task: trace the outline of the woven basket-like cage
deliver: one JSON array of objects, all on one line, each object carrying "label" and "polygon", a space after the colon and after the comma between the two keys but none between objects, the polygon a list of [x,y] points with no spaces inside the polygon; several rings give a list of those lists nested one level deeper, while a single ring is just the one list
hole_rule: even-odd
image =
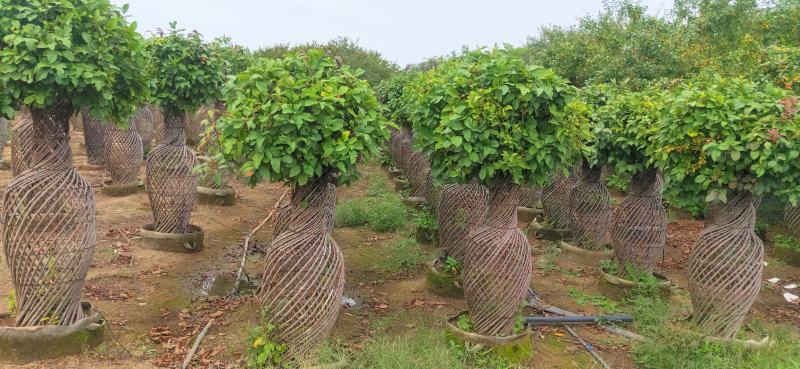
[{"label": "woven basket-like cage", "polygon": [[87,271],[91,263],[95,242],[95,213],[93,192],[90,186],[73,167],[68,137],[69,106],[49,110],[33,110],[33,127],[34,149],[29,152],[35,165],[17,176],[9,183],[3,196],[2,231],[5,256],[16,295],[15,326],[59,325],[68,326],[83,318],[84,314],[81,304],[81,293]]},{"label": "woven basket-like cage", "polygon": [[129,126],[132,128],[139,134],[144,151],[149,151],[155,137],[156,125],[156,115],[151,106],[144,106],[139,108],[130,120],[136,124]]},{"label": "woven basket-like cage", "polygon": [[188,232],[190,223],[192,209],[195,201],[197,184],[197,177],[193,169],[198,162],[194,154],[185,144],[183,121],[183,114],[166,117],[167,127],[164,140],[149,154],[146,170],[146,182],[150,204],[154,218],[154,230],[158,232],[182,234]]},{"label": "woven basket-like cage", "polygon": [[469,234],[480,224],[484,217],[488,203],[488,192],[485,187],[474,181],[468,184],[450,184],[442,186],[437,205],[437,220],[439,232],[439,242],[442,248],[443,255],[452,257],[459,261],[464,263],[468,245],[470,241]]},{"label": "woven basket-like cage", "polygon": [[[636,271],[651,273],[655,270],[658,259],[663,255],[667,232],[667,219],[666,210],[662,203],[661,190],[664,183],[661,176],[655,169],[632,176],[628,193],[617,208],[612,216],[611,231],[612,244],[614,248],[616,257],[622,266],[631,265]],[[621,272],[625,273],[625,269],[621,268]]]},{"label": "woven basket-like cage", "polygon": [[431,168],[429,160],[421,151],[411,149],[407,162],[408,170],[405,172],[411,189],[410,194],[411,197],[419,197],[427,199],[430,194],[432,186]]},{"label": "woven basket-like cage", "polygon": [[784,220],[788,234],[793,237],[800,238],[800,205],[793,205],[790,203],[786,205],[784,212]]},{"label": "woven basket-like cage", "polygon": [[11,158],[12,176],[17,176],[32,165],[32,160],[31,150],[33,149],[33,121],[29,111],[26,109],[18,114],[18,122],[12,127]]},{"label": "woven basket-like cage", "polygon": [[137,124],[132,118],[129,124],[129,128],[121,128],[113,126],[106,127],[105,158],[105,165],[110,174],[111,185],[119,185],[135,183],[138,177],[140,167],[143,160],[143,146],[141,138],[137,131]]},{"label": "woven basket-like cage", "polygon": [[336,189],[326,178],[295,189],[292,196],[292,213],[289,217],[287,230],[276,237],[268,248],[264,272],[264,284],[259,292],[259,297],[269,324],[274,325],[277,340],[287,344],[290,358],[309,354],[329,335],[340,309],[345,277],[343,254],[331,236],[336,198]]},{"label": "woven basket-like cage", "polygon": [[600,168],[589,168],[588,165],[584,165],[580,182],[575,185],[570,192],[570,200],[571,228],[573,232],[573,239],[576,246],[590,250],[601,250],[605,248],[605,241],[610,222],[611,210],[611,204],[609,191],[600,179]]},{"label": "woven basket-like cage", "polygon": [[162,109],[154,105],[146,105],[147,109],[152,113],[154,120],[153,125],[154,129],[153,134],[151,145],[152,148],[156,147],[164,141],[166,129],[166,121],[164,113]]},{"label": "woven basket-like cage", "polygon": [[522,206],[532,208],[536,207],[542,198],[543,188],[538,186],[523,186],[520,190],[520,201],[519,205]]},{"label": "woven basket-like cage", "polygon": [[3,160],[4,150],[8,141],[10,134],[10,123],[7,119],[0,117],[0,160]]},{"label": "woven basket-like cage", "polygon": [[87,163],[94,165],[102,165],[105,156],[104,151],[105,135],[106,125],[102,124],[100,120],[92,117],[89,113],[87,108],[83,108],[81,111],[83,126],[84,140],[87,156]]},{"label": "woven basket-like cage", "polygon": [[467,260],[464,270],[464,284],[466,300],[476,333],[489,336],[506,336],[512,334],[520,303],[524,300],[528,292],[532,273],[532,258],[529,244],[524,234],[517,228],[516,207],[519,201],[519,187],[502,178],[492,189],[489,206],[486,217],[482,225],[478,226],[470,236],[472,241],[466,255]]},{"label": "woven basket-like cage", "polygon": [[727,338],[733,338],[744,321],[749,310],[757,298],[760,289],[764,254],[763,241],[754,233],[756,213],[754,195],[744,192],[736,195],[720,208],[715,225],[705,228],[700,234],[689,256],[688,269],[689,285],[693,307],[692,319],[703,332],[710,335]]},{"label": "woven basket-like cage", "polygon": [[543,188],[541,200],[545,218],[553,228],[564,229],[570,227],[570,192],[576,181],[572,175],[566,176],[561,173],[554,174],[552,182]]},{"label": "woven basket-like cage", "polygon": [[407,175],[411,169],[410,160],[409,161],[410,155],[413,150],[411,138],[409,134],[403,130],[392,130],[390,138],[390,154],[398,168],[405,174]]}]

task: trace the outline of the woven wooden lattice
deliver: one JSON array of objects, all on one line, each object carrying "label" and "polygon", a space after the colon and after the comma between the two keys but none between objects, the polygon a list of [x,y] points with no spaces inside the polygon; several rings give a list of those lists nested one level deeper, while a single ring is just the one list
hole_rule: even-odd
[{"label": "woven wooden lattice", "polygon": [[410,155],[413,150],[411,138],[404,130],[393,130],[390,139],[390,151],[393,159],[398,168],[405,174],[408,175],[409,171],[411,170]]},{"label": "woven wooden lattice", "polygon": [[154,231],[168,233],[186,233],[189,229],[191,213],[195,201],[197,182],[197,177],[193,170],[197,162],[195,155],[185,144],[183,121],[183,114],[166,114],[165,139],[149,154],[146,170],[146,181],[150,203],[154,217]]},{"label": "woven wooden lattice", "polygon": [[575,185],[570,192],[570,223],[573,234],[574,243],[579,247],[590,250],[602,250],[605,246],[605,241],[610,222],[611,210],[610,194],[600,178],[601,168],[591,168],[584,163],[580,182]]},{"label": "woven wooden lattice", "polygon": [[8,141],[10,134],[10,123],[7,119],[0,117],[0,160],[4,160],[3,159],[4,150]]},{"label": "woven wooden lattice", "polygon": [[442,187],[437,205],[437,220],[439,232],[439,240],[444,257],[451,256],[463,264],[469,243],[469,234],[482,222],[488,203],[488,190],[477,182],[467,184],[449,184]]},{"label": "woven wooden lattice", "polygon": [[542,196],[541,200],[544,214],[546,219],[553,228],[561,229],[568,228],[570,224],[570,192],[575,183],[570,176],[566,176],[560,173],[555,174],[551,183],[542,189]]},{"label": "woven wooden lattice", "polygon": [[121,128],[113,126],[106,127],[105,140],[105,167],[110,172],[111,185],[119,185],[135,183],[138,177],[140,167],[143,160],[143,146],[141,138],[137,131],[137,123],[134,116],[129,123],[129,128]]},{"label": "woven wooden lattice", "polygon": [[9,183],[3,196],[2,231],[5,256],[16,295],[16,326],[58,325],[69,326],[84,317],[80,299],[85,276],[91,263],[95,242],[95,209],[92,189],[73,167],[68,137],[69,108],[67,104],[62,108],[49,111],[33,110],[33,125],[34,149],[30,152],[36,164],[16,177]]},{"label": "woven wooden lattice", "polygon": [[148,106],[140,107],[131,119],[135,124],[131,126],[139,134],[144,150],[149,152],[155,136],[156,126],[156,115],[154,112],[152,107]]},{"label": "woven wooden lattice", "polygon": [[264,268],[264,284],[258,293],[269,324],[274,325],[277,340],[287,344],[290,357],[302,356],[309,353],[327,337],[333,327],[340,308],[344,284],[344,260],[340,249],[332,237],[334,211],[336,192],[328,178],[295,189],[292,196],[292,213],[289,217],[288,229],[275,238],[269,247]]},{"label": "woven wooden lattice", "polygon": [[793,237],[800,238],[800,205],[793,205],[790,203],[786,205],[784,213],[784,220],[788,234]]},{"label": "woven wooden lattice", "polygon": [[94,165],[102,165],[105,156],[104,151],[105,131],[106,125],[102,124],[100,120],[93,118],[89,113],[87,108],[83,108],[81,111],[83,126],[84,141],[87,155],[87,163]]},{"label": "woven wooden lattice", "polygon": [[616,257],[622,266],[631,265],[636,271],[650,273],[654,271],[659,257],[662,257],[666,240],[667,228],[667,221],[666,210],[662,203],[661,191],[663,183],[661,175],[655,169],[632,176],[628,192],[612,216],[611,231],[612,244],[614,248]]},{"label": "woven wooden lattice", "polygon": [[536,186],[523,186],[520,190],[520,201],[519,205],[521,206],[535,208],[542,198],[543,188]]},{"label": "woven wooden lattice", "polygon": [[31,151],[34,145],[33,138],[33,120],[28,110],[24,109],[18,116],[20,121],[11,129],[12,134],[11,163],[13,176],[17,176],[31,166],[32,160]]},{"label": "woven wooden lattice", "polygon": [[690,254],[688,265],[689,286],[693,305],[693,320],[703,332],[710,335],[728,338],[734,337],[759,293],[763,264],[764,250],[762,241],[754,232],[756,212],[754,196],[748,193],[738,193],[720,208],[715,225],[705,228],[700,234]]},{"label": "woven wooden lattice", "polygon": [[529,244],[525,236],[517,227],[516,207],[519,201],[519,187],[504,179],[498,181],[491,192],[489,206],[484,222],[469,236],[472,240],[470,247],[467,251],[464,278],[465,296],[476,333],[489,336],[506,336],[512,334],[515,320],[520,304],[527,295],[532,273],[532,258]]},{"label": "woven wooden lattice", "polygon": [[410,194],[411,197],[415,197],[428,198],[432,185],[432,183],[430,163],[428,159],[422,152],[413,149],[409,151],[409,156],[407,162],[407,167],[406,175],[411,189]]}]

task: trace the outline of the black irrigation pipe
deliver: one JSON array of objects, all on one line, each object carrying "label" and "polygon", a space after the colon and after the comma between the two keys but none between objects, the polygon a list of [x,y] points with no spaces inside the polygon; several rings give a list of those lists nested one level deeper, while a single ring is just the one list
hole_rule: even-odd
[{"label": "black irrigation pipe", "polygon": [[615,314],[617,315],[597,316],[563,316],[547,317],[543,316],[523,317],[528,325],[568,325],[583,324],[600,324],[606,322],[625,323],[629,323],[633,321],[633,317],[631,315],[623,314]]}]

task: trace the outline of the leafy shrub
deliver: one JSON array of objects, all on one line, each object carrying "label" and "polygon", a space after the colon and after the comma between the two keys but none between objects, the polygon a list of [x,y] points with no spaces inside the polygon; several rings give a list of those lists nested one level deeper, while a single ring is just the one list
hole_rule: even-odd
[{"label": "leafy shrub", "polygon": [[248,344],[248,348],[246,352],[246,366],[251,369],[272,368],[280,368],[287,369],[291,367],[289,362],[284,360],[283,356],[287,348],[285,344],[278,344],[271,341],[271,335],[274,330],[274,326],[270,325],[264,326],[257,326],[251,329],[247,340]]},{"label": "leafy shrub", "polygon": [[442,265],[442,271],[449,274],[454,275],[459,275],[463,269],[461,262],[451,256],[447,256]]},{"label": "leafy shrub", "polygon": [[0,114],[10,119],[21,105],[26,105],[35,109],[68,108],[70,116],[85,105],[93,116],[126,125],[128,118],[148,95],[148,61],[142,36],[136,32],[136,24],[127,22],[124,15],[127,5],[120,8],[105,0],[43,0],[39,1],[5,0],[1,4],[0,23]]},{"label": "leafy shrub", "polygon": [[379,153],[379,147],[388,137],[388,131],[378,103],[368,83],[358,79],[348,66],[339,67],[335,61],[321,50],[313,49],[301,54],[289,54],[280,60],[260,59],[225,86],[224,97],[228,110],[216,125],[220,133],[217,157],[219,163],[234,166],[248,178],[248,182],[253,185],[263,180],[282,181],[293,186],[301,186],[316,178],[336,172],[340,183],[349,184],[358,178],[358,162]]},{"label": "leafy shrub", "polygon": [[415,240],[407,238],[402,238],[391,242],[387,247],[387,257],[385,260],[384,271],[389,272],[397,272],[408,273],[415,272],[426,261],[425,256],[419,245]]},{"label": "leafy shrub", "polygon": [[630,178],[622,175],[616,174],[612,174],[607,176],[606,182],[607,186],[618,190],[621,192],[627,192],[630,182]]},{"label": "leafy shrub", "polygon": [[426,240],[431,241],[435,239],[438,232],[438,224],[437,220],[435,216],[431,211],[431,210],[426,207],[417,212],[414,221],[418,234],[423,236]]}]

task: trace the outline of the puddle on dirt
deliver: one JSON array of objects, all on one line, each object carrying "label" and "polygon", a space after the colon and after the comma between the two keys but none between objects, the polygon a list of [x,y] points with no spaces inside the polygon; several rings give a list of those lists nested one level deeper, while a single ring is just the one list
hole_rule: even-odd
[{"label": "puddle on dirt", "polygon": [[362,301],[357,297],[353,295],[350,295],[345,293],[342,298],[341,304],[343,309],[349,309],[347,310],[357,311],[363,309],[364,306]]},{"label": "puddle on dirt", "polygon": [[[233,288],[235,283],[236,277],[235,273],[231,272],[208,271],[199,275],[196,282],[193,283],[193,293],[198,296],[212,296],[221,297],[228,296]],[[240,294],[245,294],[250,293],[256,289],[251,281],[243,280],[239,285],[238,290]]]}]

